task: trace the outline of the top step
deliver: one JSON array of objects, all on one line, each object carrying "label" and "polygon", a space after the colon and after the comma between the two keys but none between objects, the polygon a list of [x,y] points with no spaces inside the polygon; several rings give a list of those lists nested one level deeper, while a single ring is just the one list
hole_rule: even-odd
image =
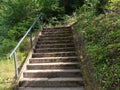
[{"label": "top step", "polygon": [[60,29],[64,30],[63,29],[69,30],[67,29],[71,29],[71,27],[55,27],[53,28],[44,28],[44,30],[56,30],[54,29],[60,30],[58,29],[62,30]]},{"label": "top step", "polygon": [[69,28],[45,28],[45,30],[44,28],[42,32],[56,32],[67,31],[71,31],[71,29]]}]

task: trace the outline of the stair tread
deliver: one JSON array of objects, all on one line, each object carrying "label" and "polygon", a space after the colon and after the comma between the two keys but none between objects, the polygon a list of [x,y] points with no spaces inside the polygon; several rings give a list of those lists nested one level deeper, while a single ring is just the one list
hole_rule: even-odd
[{"label": "stair tread", "polygon": [[31,63],[27,65],[42,65],[40,66],[45,65],[68,65],[75,64],[79,64],[79,62],[59,62],[53,63],[54,62],[50,63]]},{"label": "stair tread", "polygon": [[[62,44],[67,44],[69,42],[39,42],[41,41],[37,42],[37,45],[40,44],[38,45],[43,44],[57,44],[55,43]],[[71,42],[72,45],[73,41],[72,41],[68,41]]]},{"label": "stair tread", "polygon": [[81,70],[79,69],[65,69],[67,70],[63,69],[48,69],[44,70],[27,70],[23,72],[25,72],[32,73],[30,72],[35,73],[42,72],[40,73],[44,72],[48,73],[55,72],[62,72],[60,73],[65,72],[81,72]]},{"label": "stair tread", "polygon": [[53,49],[75,49],[75,47],[67,47],[65,48],[35,48],[35,50],[42,50]]},{"label": "stair tread", "polygon": [[63,78],[59,77],[56,77],[58,78],[23,78],[19,81],[83,81],[83,78],[79,77],[68,77],[70,78],[64,77],[66,78],[62,77]]},{"label": "stair tread", "polygon": [[70,37],[73,41],[73,36],[69,35],[65,35],[60,34],[56,35],[50,35],[52,36],[48,35],[43,35],[39,36],[38,40],[39,38],[39,40],[42,39],[42,40],[45,39],[57,39],[55,40],[59,39],[57,40],[62,39],[68,39],[69,41]]},{"label": "stair tread", "polygon": [[[68,57],[46,57],[34,58],[29,58],[32,59],[64,59],[73,58],[77,58],[75,59],[79,58],[77,56],[73,57],[72,56]],[[38,52],[38,54],[39,54],[39,53]]]},{"label": "stair tread", "polygon": [[20,87],[19,90],[84,90],[86,89],[82,86],[78,87]]},{"label": "stair tread", "polygon": [[46,37],[53,38],[58,38],[56,37],[66,38],[71,35],[58,34],[60,35],[41,35],[41,37],[45,37],[48,38]]},{"label": "stair tread", "polygon": [[73,42],[71,41],[73,40],[69,39],[64,40],[66,39],[62,40],[49,39],[47,39],[49,40],[45,39],[47,40],[40,40],[37,42],[66,42],[70,41]]},{"label": "stair tread", "polygon": [[43,31],[42,34],[46,35],[47,34],[71,34],[71,31],[67,31],[55,32],[49,32],[45,31],[47,32]]},{"label": "stair tread", "polygon": [[[59,44],[55,43],[53,45],[74,45],[74,43],[62,43],[61,44],[57,43]],[[44,44],[46,45],[50,45],[52,44]]]},{"label": "stair tread", "polygon": [[32,53],[35,54],[55,54],[68,53],[77,53],[74,51],[65,51],[63,52],[48,52],[36,53]]},{"label": "stair tread", "polygon": [[42,28],[46,30],[47,29],[62,29],[60,28],[65,29],[70,29],[70,27],[66,27],[62,26],[63,27],[57,27],[49,28],[51,27],[44,28]]}]

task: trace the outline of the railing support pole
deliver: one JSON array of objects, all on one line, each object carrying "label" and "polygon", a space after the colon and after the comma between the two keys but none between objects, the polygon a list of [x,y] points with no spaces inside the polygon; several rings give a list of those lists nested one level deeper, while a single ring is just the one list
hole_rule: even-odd
[{"label": "railing support pole", "polygon": [[15,78],[19,77],[18,76],[18,66],[17,61],[16,52],[14,52],[14,61],[15,73]]},{"label": "railing support pole", "polygon": [[32,31],[30,31],[30,48],[32,48]]},{"label": "railing support pole", "polygon": [[41,32],[43,29],[43,25],[42,27],[43,23],[43,18],[41,17],[40,16],[41,20]]},{"label": "railing support pole", "polygon": [[40,19],[39,17],[37,23],[38,21],[38,26],[39,32],[41,30],[40,25]]}]

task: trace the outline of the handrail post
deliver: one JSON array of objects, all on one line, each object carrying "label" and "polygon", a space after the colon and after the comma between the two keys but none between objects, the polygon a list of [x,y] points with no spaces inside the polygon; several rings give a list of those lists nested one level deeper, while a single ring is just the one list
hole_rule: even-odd
[{"label": "handrail post", "polygon": [[17,61],[16,52],[14,52],[14,60],[15,72],[15,78],[19,77],[18,76],[18,66]]},{"label": "handrail post", "polygon": [[37,23],[38,21],[38,26],[39,32],[41,28],[40,27],[40,18],[39,16]]},{"label": "handrail post", "polygon": [[43,29],[43,25],[42,27],[43,23],[43,19],[41,15],[41,32]]},{"label": "handrail post", "polygon": [[32,48],[32,31],[30,31],[30,48]]}]

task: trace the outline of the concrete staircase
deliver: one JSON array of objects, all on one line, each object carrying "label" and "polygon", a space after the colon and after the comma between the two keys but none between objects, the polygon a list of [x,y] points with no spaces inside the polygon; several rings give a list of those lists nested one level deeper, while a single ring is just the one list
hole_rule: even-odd
[{"label": "concrete staircase", "polygon": [[[78,89],[68,89],[71,90],[85,90],[84,87],[84,80],[83,80],[80,68],[80,65],[75,47],[73,40],[73,36],[72,31],[70,27],[63,27],[61,28],[47,28],[42,31],[42,35],[40,36],[39,37],[37,42],[33,50],[33,52],[30,58],[29,57],[29,62],[25,65],[26,69],[23,72],[21,77],[19,81],[19,87],[29,87],[33,88],[38,87],[36,88],[47,87],[57,87],[61,88],[66,87],[72,88],[73,87]],[[61,89],[59,90],[63,90],[65,89]],[[82,89],[80,88],[83,87]],[[43,89],[38,89],[41,90]],[[58,90],[57,88],[56,90]]]}]

